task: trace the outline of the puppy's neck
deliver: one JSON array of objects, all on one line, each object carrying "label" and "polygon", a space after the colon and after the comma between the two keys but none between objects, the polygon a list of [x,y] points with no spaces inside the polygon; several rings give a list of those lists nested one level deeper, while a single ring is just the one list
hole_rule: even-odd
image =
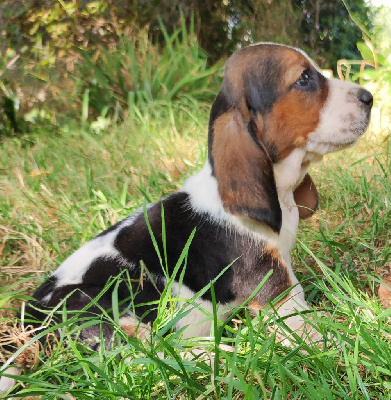
[{"label": "puppy's neck", "polygon": [[320,162],[324,156],[309,152],[304,149],[297,148],[291,152],[289,156],[274,165],[273,168],[279,201],[282,207],[291,207],[295,206],[293,195],[294,190],[298,187],[307,173],[310,165],[313,162]]},{"label": "puppy's neck", "polygon": [[228,229],[232,228],[236,231],[244,235],[248,235],[257,240],[264,238],[271,238],[278,239],[278,235],[268,226],[252,220],[233,215],[225,211],[219,194],[217,181],[212,172],[212,168],[207,160],[202,170],[187,179],[181,190],[189,194],[190,198],[191,206],[195,211],[207,215],[209,220],[213,221],[220,224],[226,225]]},{"label": "puppy's neck", "polygon": [[190,195],[191,206],[198,212],[209,214],[211,218],[217,221],[221,221],[227,218],[218,190],[217,180],[212,174],[212,169],[208,160],[207,160],[203,168],[196,174],[188,178],[183,186],[182,190]]}]

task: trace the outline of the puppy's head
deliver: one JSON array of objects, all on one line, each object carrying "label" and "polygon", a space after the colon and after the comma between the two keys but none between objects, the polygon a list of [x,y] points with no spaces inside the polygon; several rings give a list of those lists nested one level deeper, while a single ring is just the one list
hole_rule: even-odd
[{"label": "puppy's head", "polygon": [[[273,171],[273,164],[281,162],[297,148],[321,156],[329,152],[338,150],[351,145],[362,135],[368,126],[373,99],[371,94],[357,85],[323,77],[319,69],[307,55],[299,50],[285,46],[270,44],[258,44],[238,51],[231,56],[226,65],[224,81],[212,107],[209,128],[209,160],[218,183],[219,191],[225,210],[233,214],[267,224],[278,233],[281,227],[281,211]],[[312,208],[317,191],[308,175],[299,189],[301,198],[306,198],[306,192],[312,189]],[[304,213],[302,218],[312,214]]]}]

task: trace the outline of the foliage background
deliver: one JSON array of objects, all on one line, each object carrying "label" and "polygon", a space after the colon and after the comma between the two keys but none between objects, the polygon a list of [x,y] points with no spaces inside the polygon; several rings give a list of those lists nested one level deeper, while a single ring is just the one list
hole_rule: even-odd
[{"label": "foliage background", "polygon": [[[55,130],[70,119],[95,119],[110,112],[118,117],[129,105],[129,96],[139,97],[136,92],[145,91],[145,76],[134,70],[134,65],[148,65],[149,60],[139,58],[142,52],[160,54],[169,47],[179,55],[181,51],[166,39],[179,29],[183,32],[191,25],[191,46],[198,49],[207,65],[200,67],[204,72],[206,67],[219,66],[238,47],[261,41],[275,41],[303,48],[324,68],[335,68],[337,59],[360,57],[355,43],[363,38],[361,31],[348,16],[348,12],[342,0],[264,0],[228,1],[182,0],[175,2],[167,0],[111,0],[107,1],[99,0],[3,0],[0,5],[0,71],[2,106],[4,112],[0,117],[0,134],[34,129],[37,123],[47,123]],[[366,29],[372,28],[372,12],[365,0],[349,0],[350,14]],[[172,82],[162,82],[151,75],[149,85],[167,86]],[[163,97],[147,89],[147,98]],[[185,61],[190,65],[194,59],[188,51]],[[89,113],[79,113],[84,101]],[[215,93],[217,88],[209,83],[210,93]],[[155,62],[162,67],[162,60],[155,56]],[[182,85],[184,92],[192,90],[189,86]],[[182,43],[188,39],[182,35]],[[193,69],[193,75],[201,72]]]}]

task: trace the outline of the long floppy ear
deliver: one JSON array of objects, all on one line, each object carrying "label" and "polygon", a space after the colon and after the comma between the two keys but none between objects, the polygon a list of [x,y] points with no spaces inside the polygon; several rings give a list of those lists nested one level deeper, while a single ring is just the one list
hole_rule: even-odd
[{"label": "long floppy ear", "polygon": [[[234,106],[227,109],[211,121],[210,130],[211,137],[210,142],[210,152],[214,173],[217,180],[219,193],[225,210],[232,214],[267,224],[276,232],[281,231],[282,215],[277,193],[272,164],[266,150],[261,143],[251,136],[250,119],[248,110],[248,121],[244,121],[243,112]],[[219,101],[220,96],[218,96],[215,101]],[[215,104],[215,108],[220,106]]]},{"label": "long floppy ear", "polygon": [[302,220],[308,218],[313,215],[317,208],[319,200],[317,191],[316,187],[309,174],[306,174],[303,180],[298,187],[294,190],[294,198],[297,205],[298,206],[299,216]]}]

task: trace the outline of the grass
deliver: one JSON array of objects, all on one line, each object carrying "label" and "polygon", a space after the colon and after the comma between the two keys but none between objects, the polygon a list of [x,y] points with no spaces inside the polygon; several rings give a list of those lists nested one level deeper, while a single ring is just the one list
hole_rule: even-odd
[{"label": "grass", "polygon": [[[293,252],[293,263],[305,287],[309,301],[320,314],[310,313],[319,331],[334,338],[329,345],[310,347],[298,337],[294,347],[288,348],[278,343],[268,328],[285,325],[271,312],[263,309],[257,318],[251,318],[245,310],[233,310],[230,323],[225,325],[213,315],[215,340],[181,339],[176,332],[163,337],[165,316],[154,326],[152,339],[145,341],[130,338],[119,331],[116,336],[117,344],[112,350],[104,346],[96,353],[76,340],[73,320],[79,316],[63,311],[62,336],[57,342],[39,352],[39,362],[20,378],[12,398],[70,399],[391,399],[391,311],[382,309],[375,294],[381,276],[391,273],[390,203],[391,199],[391,138],[386,130],[376,135],[369,131],[354,149],[328,156],[324,164],[312,167],[312,174],[320,192],[321,208],[315,217],[301,225],[297,244]],[[186,177],[201,167],[206,157],[206,134],[209,107],[189,98],[177,103],[158,102],[133,105],[130,111],[132,118],[119,127],[97,134],[78,129],[65,130],[54,137],[49,131],[36,136],[12,138],[0,142],[0,252],[1,256],[0,321],[2,332],[8,326],[21,302],[73,251],[103,229],[129,214],[146,200],[153,201],[178,188]],[[195,347],[207,349],[206,356],[185,357],[184,353]],[[232,352],[218,348],[219,342],[230,344],[236,350]],[[212,352],[216,353],[214,365],[208,358]],[[118,327],[117,317],[109,322]]]},{"label": "grass", "polygon": [[126,36],[120,38],[114,51],[101,48],[91,56],[88,51],[79,50],[86,63],[81,66],[82,71],[77,78],[89,76],[93,70],[93,75],[89,80],[87,85],[92,101],[94,110],[101,111],[108,106],[126,108],[133,103],[148,100],[164,100],[169,101],[180,98],[189,93],[195,99],[213,99],[215,91],[217,72],[222,67],[218,65],[210,67],[207,64],[207,56],[199,46],[195,34],[193,17],[188,28],[182,14],[180,27],[170,36],[162,22],[160,27],[164,35],[164,44],[160,47],[149,40],[147,31],[140,33],[135,43]]}]

